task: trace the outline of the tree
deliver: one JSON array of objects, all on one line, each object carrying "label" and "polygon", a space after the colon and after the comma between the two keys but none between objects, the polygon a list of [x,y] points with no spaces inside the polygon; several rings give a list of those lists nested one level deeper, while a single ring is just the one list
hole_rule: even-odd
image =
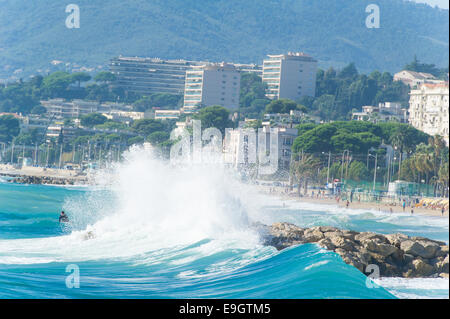
[{"label": "tree", "polygon": [[95,75],[94,80],[96,82],[101,82],[104,84],[110,83],[116,81],[116,75],[110,72],[105,71],[101,71]]},{"label": "tree", "polygon": [[82,87],[81,86],[81,82],[86,82],[90,80],[91,80],[91,76],[88,74],[84,72],[78,72],[70,74],[70,77],[72,81],[73,82],[77,82],[78,84],[78,88]]},{"label": "tree", "polygon": [[19,120],[14,117],[10,115],[3,115],[5,116],[0,116],[0,141],[5,142],[9,142],[20,133],[20,125]]},{"label": "tree", "polygon": [[67,93],[66,89],[73,81],[70,74],[66,72],[58,71],[46,76],[43,80],[42,85],[42,89],[46,97],[54,98],[57,97],[65,97]]},{"label": "tree", "polygon": [[338,77],[342,79],[353,79],[358,76],[358,72],[356,68],[354,63],[351,63],[345,67],[338,73]]},{"label": "tree", "polygon": [[152,145],[156,146],[161,144],[170,139],[170,135],[168,132],[158,131],[150,134],[147,139]]},{"label": "tree", "polygon": [[219,129],[223,135],[226,128],[233,128],[233,122],[229,119],[230,113],[227,109],[221,106],[215,106],[211,106],[203,108],[194,116],[194,118],[200,120],[202,128],[208,128],[213,127]]},{"label": "tree", "polygon": [[308,186],[309,181],[311,181],[313,177],[317,175],[320,164],[319,160],[312,155],[306,154],[296,154],[299,158],[298,160],[293,162],[291,166],[291,169],[296,177],[298,181],[298,192],[300,196],[301,190],[301,184],[305,185],[304,186],[304,194],[307,194]]},{"label": "tree", "polygon": [[31,114],[34,114],[41,115],[47,112],[47,110],[44,106],[40,105],[38,105],[34,107],[31,110]]},{"label": "tree", "polygon": [[407,64],[404,66],[404,70],[408,70],[412,71],[419,72],[429,73],[437,77],[440,76],[440,69],[435,66],[435,64],[428,64],[422,63],[418,60],[416,55],[415,55],[413,60],[411,63]]},{"label": "tree", "polygon": [[251,106],[252,102],[258,99],[265,99],[266,84],[262,82],[262,78],[254,73],[242,73],[241,77],[240,86],[240,108],[247,108]]},{"label": "tree", "polygon": [[352,161],[352,162],[349,167],[348,176],[348,178],[352,180],[357,181],[367,180],[369,176],[369,172],[365,164],[359,161]]},{"label": "tree", "polygon": [[88,127],[92,127],[96,125],[105,123],[107,120],[107,119],[104,115],[97,113],[91,113],[81,117],[80,122],[82,126]]},{"label": "tree", "polygon": [[139,119],[141,120],[134,121],[131,127],[132,130],[138,134],[142,136],[148,136],[154,132],[161,131],[165,131],[166,127],[162,121],[161,120],[149,119]]},{"label": "tree", "polygon": [[297,103],[291,100],[287,99],[277,99],[279,100],[274,100],[267,105],[265,112],[273,114],[274,113],[290,113],[291,110],[296,110],[298,107]]}]

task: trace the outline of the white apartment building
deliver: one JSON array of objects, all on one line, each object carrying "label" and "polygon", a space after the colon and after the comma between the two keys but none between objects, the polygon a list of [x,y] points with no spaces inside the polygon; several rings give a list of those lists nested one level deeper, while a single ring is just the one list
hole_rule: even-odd
[{"label": "white apartment building", "polygon": [[192,68],[191,70],[186,71],[185,89],[184,96],[184,109],[193,109],[202,106],[220,105],[228,109],[237,109],[239,105],[240,77],[240,72],[232,65],[224,63],[218,64],[210,64]]},{"label": "white apartment building", "polygon": [[41,101],[41,105],[45,107],[48,115],[58,118],[77,118],[83,115],[91,113],[97,112],[99,108],[99,103],[97,102],[86,101],[80,100],[66,101],[63,99],[52,99],[47,101]]},{"label": "white apartment building", "polygon": [[442,136],[448,145],[449,143],[449,87],[448,82],[441,84],[423,84],[417,89],[410,90],[409,113],[409,121],[412,126],[430,135],[438,135]]},{"label": "white apartment building", "polygon": [[268,55],[268,58],[263,61],[263,81],[268,85],[266,96],[271,99],[287,98],[295,101],[304,96],[315,96],[316,75],[317,67],[317,61],[311,57],[301,52],[295,53],[289,52],[288,54],[276,55]]},{"label": "white apartment building", "polygon": [[124,111],[126,112],[131,110],[133,106],[117,103],[101,103],[93,101],[90,101],[75,99],[72,101],[67,101],[60,98],[45,100],[40,101],[41,105],[45,107],[49,116],[56,118],[79,118],[84,115],[92,113],[104,113],[109,114],[115,110],[118,111]]}]

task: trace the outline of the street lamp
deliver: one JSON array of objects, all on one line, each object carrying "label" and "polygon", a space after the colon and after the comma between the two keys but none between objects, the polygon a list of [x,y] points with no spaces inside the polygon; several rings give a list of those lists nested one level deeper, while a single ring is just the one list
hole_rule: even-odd
[{"label": "street lamp", "polygon": [[[327,181],[326,185],[328,186],[329,182],[329,177],[330,167],[331,157],[331,153],[329,150],[328,157],[328,161],[327,176]],[[322,154],[325,154],[325,152],[322,152]]]},{"label": "street lamp", "polygon": [[344,150],[342,156],[341,174],[341,183],[343,179],[343,172],[344,164],[344,160],[346,152],[347,152],[347,160],[350,152],[349,150]]},{"label": "street lamp", "polygon": [[[370,156],[375,158],[374,174],[373,185],[373,191],[375,194],[376,182],[377,165],[377,155],[379,154],[375,153],[375,155],[373,155],[369,153],[368,152],[368,157],[370,157]],[[374,151],[376,150],[372,148],[372,149],[368,150],[370,151]]]}]

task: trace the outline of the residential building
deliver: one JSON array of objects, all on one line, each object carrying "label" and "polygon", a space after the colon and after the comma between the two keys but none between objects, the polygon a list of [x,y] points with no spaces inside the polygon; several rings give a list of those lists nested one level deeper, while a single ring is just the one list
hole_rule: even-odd
[{"label": "residential building", "polygon": [[280,125],[297,124],[310,122],[313,123],[321,123],[320,117],[309,115],[298,110],[291,110],[290,113],[267,113],[263,116],[265,121],[269,121],[276,124]]},{"label": "residential building", "polygon": [[52,137],[54,140],[58,140],[61,136],[63,138],[63,142],[65,143],[72,139],[76,136],[77,130],[77,128],[67,127],[66,127],[62,125],[54,125],[48,127],[46,133],[46,137],[50,139],[46,140],[49,141]]},{"label": "residential building", "polygon": [[277,99],[284,98],[296,101],[304,96],[315,96],[315,89],[317,65],[317,61],[311,57],[302,52],[295,53],[289,52],[288,54],[276,55],[268,55],[268,58],[263,61],[263,76],[262,80],[267,84],[267,89],[266,96],[271,99]]},{"label": "residential building", "polygon": [[145,113],[143,112],[125,111],[115,110],[111,110],[111,111],[107,113],[103,113],[104,116],[109,119],[114,121],[123,122],[128,124],[133,121],[143,119],[145,118]]},{"label": "residential building", "polygon": [[112,112],[131,112],[132,106],[119,103],[101,103],[94,101],[88,101],[76,99],[72,101],[68,101],[59,98],[55,99],[45,100],[41,101],[41,105],[45,107],[47,111],[48,116],[60,119],[61,118],[79,118],[84,115],[92,113],[100,113],[109,114]]},{"label": "residential building", "polygon": [[180,110],[155,110],[154,113],[154,119],[162,119],[160,120],[169,119],[179,119],[181,112]]},{"label": "residential building", "polygon": [[412,88],[422,84],[425,83],[433,83],[440,82],[436,77],[431,74],[422,72],[418,72],[407,70],[403,70],[393,75],[393,80],[396,81],[400,81],[409,86]]},{"label": "residential building", "polygon": [[412,126],[430,135],[438,135],[442,136],[448,145],[449,143],[449,84],[448,83],[436,84],[423,84],[418,88],[410,91],[409,112],[409,121]]},{"label": "residential building", "polygon": [[164,93],[179,95],[183,94],[185,83],[185,79],[186,71],[195,66],[204,65],[206,62],[179,60],[165,60],[157,58],[127,57],[118,56],[110,61],[110,71],[116,75],[117,79],[115,85],[122,88],[126,91],[141,94]]},{"label": "residential building", "polygon": [[57,98],[59,99],[52,99],[45,101],[41,101],[41,105],[45,107],[48,115],[53,117],[60,118],[78,118],[86,114],[98,112],[101,103],[96,102],[80,100],[67,101]]},{"label": "residential building", "polygon": [[408,123],[408,112],[407,108],[404,108],[401,103],[397,102],[386,102],[378,104],[380,105],[376,106],[363,106],[361,112],[352,112],[352,120],[363,121],[369,121],[374,123],[383,122],[389,122],[391,121],[403,123]]},{"label": "residential building", "polygon": [[240,77],[240,73],[233,64],[222,63],[210,64],[192,68],[191,70],[186,71],[186,78],[183,109],[194,109],[203,106],[220,105],[228,109],[237,109],[239,105]]}]

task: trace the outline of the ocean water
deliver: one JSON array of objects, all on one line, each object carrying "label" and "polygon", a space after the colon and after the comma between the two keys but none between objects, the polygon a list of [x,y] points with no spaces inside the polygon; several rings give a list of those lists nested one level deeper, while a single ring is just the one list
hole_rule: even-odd
[{"label": "ocean water", "polygon": [[[279,221],[291,222],[300,226],[328,225],[361,231],[374,231],[382,233],[402,232],[411,235],[420,235],[448,242],[448,219],[368,211],[347,210],[327,205],[314,205],[291,200],[285,201],[259,194],[249,186],[241,183],[229,171],[215,167],[172,167],[157,160],[143,150],[135,149],[128,154],[125,161],[97,175],[97,187],[70,187],[12,184],[0,179],[0,298],[449,298],[448,279],[418,279],[384,278],[376,281],[378,288],[367,284],[367,278],[355,268],[344,263],[338,254],[324,250],[313,244],[300,245],[278,252],[273,248],[262,245],[261,234],[252,226],[254,222],[271,223]],[[60,226],[58,219],[60,210],[65,210],[71,222]],[[71,285],[74,273],[79,273],[79,287]]]}]

